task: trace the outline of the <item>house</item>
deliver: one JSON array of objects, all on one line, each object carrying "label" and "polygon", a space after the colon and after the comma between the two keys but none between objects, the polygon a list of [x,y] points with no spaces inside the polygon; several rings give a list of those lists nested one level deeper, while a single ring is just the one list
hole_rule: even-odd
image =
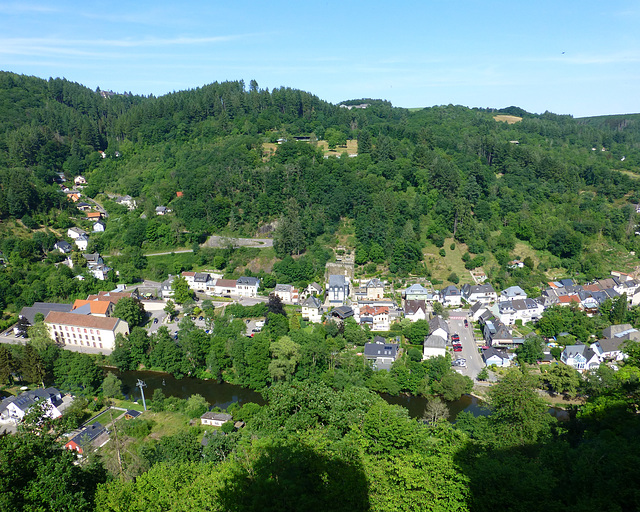
[{"label": "house", "polygon": [[493,303],[497,300],[497,294],[492,285],[487,283],[488,284],[473,285],[465,284],[462,289],[462,294],[464,298],[468,303],[473,304],[480,302],[486,305]]},{"label": "house", "polygon": [[225,423],[232,420],[232,415],[225,413],[219,413],[208,411],[201,416],[201,425],[208,425],[220,427]]},{"label": "house", "polygon": [[[69,191],[66,195],[67,195],[67,199],[75,203],[79,201],[81,197],[81,194],[77,192],[73,192]],[[69,189],[64,189],[67,190]]]},{"label": "house", "polygon": [[613,338],[622,339],[633,339],[637,341],[640,341],[638,337],[638,330],[634,328],[631,324],[615,324],[603,329],[603,337],[609,339]]},{"label": "house", "polygon": [[115,347],[115,338],[118,333],[128,335],[129,329],[128,324],[119,318],[88,315],[51,311],[45,319],[45,324],[52,339],[57,343],[77,347],[87,347],[112,351]]},{"label": "house", "polygon": [[170,274],[167,279],[161,283],[160,290],[160,294],[163,299],[173,298],[174,294],[174,290],[172,288],[173,281],[177,277]]},{"label": "house", "polygon": [[486,320],[484,323],[484,329],[483,333],[486,344],[493,347],[499,346],[503,347],[514,346],[514,339],[511,333],[504,323],[499,320],[494,318],[493,320]]},{"label": "house", "polygon": [[87,235],[79,235],[74,241],[75,245],[77,246],[79,250],[84,251],[87,249],[88,245],[89,239]]},{"label": "house", "polygon": [[55,388],[50,387],[46,389],[38,389],[27,391],[17,396],[11,396],[0,401],[0,419],[6,421],[15,421],[16,423],[22,420],[32,407],[37,403],[42,403],[44,407],[45,416],[55,420],[62,415],[57,406],[61,404],[62,398],[62,393]]},{"label": "house", "polygon": [[426,320],[428,317],[428,311],[425,300],[405,300],[404,307],[404,316],[412,322],[419,320]]},{"label": "house", "polygon": [[389,331],[389,308],[385,306],[371,306],[367,305],[359,308],[359,313],[360,325],[369,325],[372,331]]},{"label": "house", "polygon": [[446,339],[436,334],[432,334],[425,337],[423,344],[423,360],[435,357],[442,356],[446,356]]},{"label": "house", "polygon": [[511,363],[509,356],[505,353],[492,347],[491,347],[483,351],[482,357],[484,361],[486,366],[494,365],[498,367],[509,367]]},{"label": "house", "polygon": [[155,208],[156,215],[165,215],[171,212],[167,207],[163,206],[159,206]]},{"label": "house", "polygon": [[327,287],[327,296],[331,305],[344,304],[349,296],[349,283],[347,278],[343,275],[330,275]]},{"label": "house", "polygon": [[521,287],[517,286],[512,286],[501,291],[500,296],[501,301],[517,299],[527,299],[527,294]]},{"label": "house", "polygon": [[309,296],[302,304],[302,318],[310,322],[317,323],[321,322],[322,319],[323,309],[321,301],[317,297]]},{"label": "house", "polygon": [[501,322],[507,325],[514,325],[518,320],[524,323],[532,321],[536,321],[541,318],[545,308],[535,300],[526,298],[528,299],[520,299],[503,301],[498,304],[498,308]]},{"label": "house", "polygon": [[138,418],[142,413],[142,412],[130,409],[127,409],[125,413],[125,420],[129,420]]},{"label": "house", "polygon": [[289,284],[276,284],[273,294],[278,297],[279,297],[282,302],[291,304],[292,303],[297,303],[299,297],[298,290]]},{"label": "house", "polygon": [[72,313],[90,315],[102,317],[109,317],[112,315],[114,306],[112,302],[108,301],[93,301],[77,299],[72,306]]},{"label": "house", "polygon": [[623,352],[624,346],[627,340],[623,338],[615,338],[611,339],[601,339],[591,346],[600,359],[601,361],[606,360],[611,360],[620,361],[628,358],[627,354]]},{"label": "house", "polygon": [[83,254],[83,258],[87,261],[87,265],[97,265],[105,263],[99,253],[85,253],[87,254]]},{"label": "house", "polygon": [[304,293],[308,296],[310,295],[315,296],[320,296],[324,293],[323,292],[322,286],[315,282],[311,282],[306,288]]},{"label": "house", "polygon": [[347,318],[354,316],[354,310],[349,306],[340,306],[334,308],[331,312],[331,316],[340,320],[343,321]]},{"label": "house", "polygon": [[367,282],[365,286],[366,290],[366,295],[367,299],[371,300],[375,300],[384,298],[384,285],[382,281],[376,278],[373,278]]},{"label": "house", "polygon": [[95,233],[100,232],[104,232],[105,230],[105,224],[103,221],[99,220],[93,224],[93,232]]},{"label": "house", "polygon": [[470,313],[473,320],[474,321],[478,321],[480,318],[487,310],[486,306],[482,303],[480,302],[476,302],[470,309]]},{"label": "house", "polygon": [[92,424],[83,428],[80,432],[64,445],[65,449],[74,450],[80,455],[83,455],[85,450],[88,449],[92,442],[102,434],[105,432],[105,428],[98,421]]},{"label": "house", "polygon": [[440,316],[434,316],[429,322],[429,327],[430,335],[436,335],[442,337],[446,342],[449,338],[449,327],[447,322]]},{"label": "house", "polygon": [[444,306],[448,306],[453,307],[460,306],[462,302],[462,294],[460,290],[453,285],[449,285],[440,292],[441,301]]},{"label": "house", "polygon": [[398,343],[388,343],[382,338],[375,338],[379,341],[372,343],[366,343],[364,349],[364,355],[365,359],[373,361],[373,370],[389,370],[398,356]]},{"label": "house", "polygon": [[74,184],[77,185],[83,185],[87,184],[87,182],[84,176],[80,175],[74,178]]},{"label": "house", "polygon": [[197,292],[203,293],[210,289],[210,275],[207,273],[202,273],[190,271],[186,271],[181,274],[191,289]]},{"label": "house", "polygon": [[98,211],[94,212],[89,212],[87,215],[87,219],[90,220],[94,221],[98,221],[103,218],[103,213]]},{"label": "house", "polygon": [[59,241],[54,244],[54,249],[59,251],[64,254],[68,254],[73,250],[72,245],[67,242],[63,240]]},{"label": "house", "polygon": [[243,277],[238,278],[236,285],[236,292],[239,296],[244,297],[257,297],[258,289],[260,285],[260,279],[255,277]]},{"label": "house", "polygon": [[426,301],[433,298],[431,291],[425,288],[421,284],[416,283],[401,292],[402,298],[404,300],[424,300]]},{"label": "house", "polygon": [[232,280],[218,279],[215,284],[214,289],[214,293],[217,295],[237,295],[237,280]]},{"label": "house", "polygon": [[601,362],[599,357],[593,349],[583,344],[572,345],[566,346],[561,355],[561,361],[565,364],[574,368],[580,371],[585,371],[591,369],[597,368]]},{"label": "house", "polygon": [[84,212],[85,211],[90,211],[92,207],[91,206],[91,205],[85,202],[80,202],[76,203],[76,208]]},{"label": "house", "polygon": [[68,237],[74,240],[82,236],[86,236],[87,235],[86,231],[85,231],[80,228],[74,227],[72,227],[68,229],[67,234]]}]

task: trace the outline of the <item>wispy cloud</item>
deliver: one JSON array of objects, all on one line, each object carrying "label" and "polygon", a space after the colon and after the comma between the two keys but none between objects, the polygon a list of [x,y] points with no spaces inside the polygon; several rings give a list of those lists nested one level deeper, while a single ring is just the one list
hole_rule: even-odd
[{"label": "wispy cloud", "polygon": [[7,4],[0,4],[0,13],[11,15],[23,14],[28,13],[47,13],[60,12],[59,9],[44,5],[29,5],[21,3],[11,3]]}]

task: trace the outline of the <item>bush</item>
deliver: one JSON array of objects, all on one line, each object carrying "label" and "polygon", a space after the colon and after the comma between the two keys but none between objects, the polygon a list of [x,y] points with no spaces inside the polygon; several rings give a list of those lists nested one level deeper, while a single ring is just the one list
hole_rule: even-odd
[{"label": "bush", "polygon": [[440,249],[439,254],[441,257],[445,257],[446,255],[446,253],[444,249]]},{"label": "bush", "polygon": [[451,251],[455,250],[455,243],[451,243],[450,245],[450,249]]},{"label": "bush", "polygon": [[485,381],[489,379],[488,369],[485,367],[478,373],[477,378],[478,380]]},{"label": "bush", "polygon": [[458,275],[454,272],[452,272],[448,277],[448,281],[453,282],[451,283],[457,284],[459,283],[459,279]]},{"label": "bush", "polygon": [[141,440],[150,434],[155,424],[154,420],[137,418],[128,421],[120,422],[121,431],[126,435]]}]

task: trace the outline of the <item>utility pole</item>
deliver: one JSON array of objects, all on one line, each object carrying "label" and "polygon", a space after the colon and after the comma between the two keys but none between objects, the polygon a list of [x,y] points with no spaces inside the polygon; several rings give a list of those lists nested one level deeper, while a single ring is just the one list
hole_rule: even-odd
[{"label": "utility pole", "polygon": [[143,402],[144,411],[147,411],[145,399],[144,392],[143,388],[146,387],[146,383],[140,379],[138,379],[137,382],[136,386],[140,388],[141,393]]}]

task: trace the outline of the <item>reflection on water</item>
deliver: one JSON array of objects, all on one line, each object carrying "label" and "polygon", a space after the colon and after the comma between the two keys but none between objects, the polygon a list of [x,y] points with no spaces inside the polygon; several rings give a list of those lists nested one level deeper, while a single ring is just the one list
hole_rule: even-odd
[{"label": "reflection on water", "polygon": [[[177,379],[169,374],[146,371],[119,372],[114,369],[110,369],[123,383],[123,390],[126,396],[133,400],[141,400],[140,389],[135,385],[138,379],[143,380],[146,385],[144,389],[146,401],[150,400],[155,389],[161,389],[165,396],[172,396],[185,399],[195,394],[200,394],[213,406],[224,409],[234,402],[242,403],[253,402],[264,406],[265,401],[260,393],[236,385],[192,378]],[[454,421],[459,413],[463,411],[470,412],[476,416],[488,415],[489,411],[482,405],[482,401],[475,396],[464,395],[458,400],[447,404],[449,408],[449,421]],[[390,404],[400,405],[408,409],[411,418],[422,418],[426,407],[427,398],[412,396],[394,396],[383,394],[381,396]],[[569,415],[567,411],[557,408],[550,408],[548,412],[561,421],[569,420]]]}]

